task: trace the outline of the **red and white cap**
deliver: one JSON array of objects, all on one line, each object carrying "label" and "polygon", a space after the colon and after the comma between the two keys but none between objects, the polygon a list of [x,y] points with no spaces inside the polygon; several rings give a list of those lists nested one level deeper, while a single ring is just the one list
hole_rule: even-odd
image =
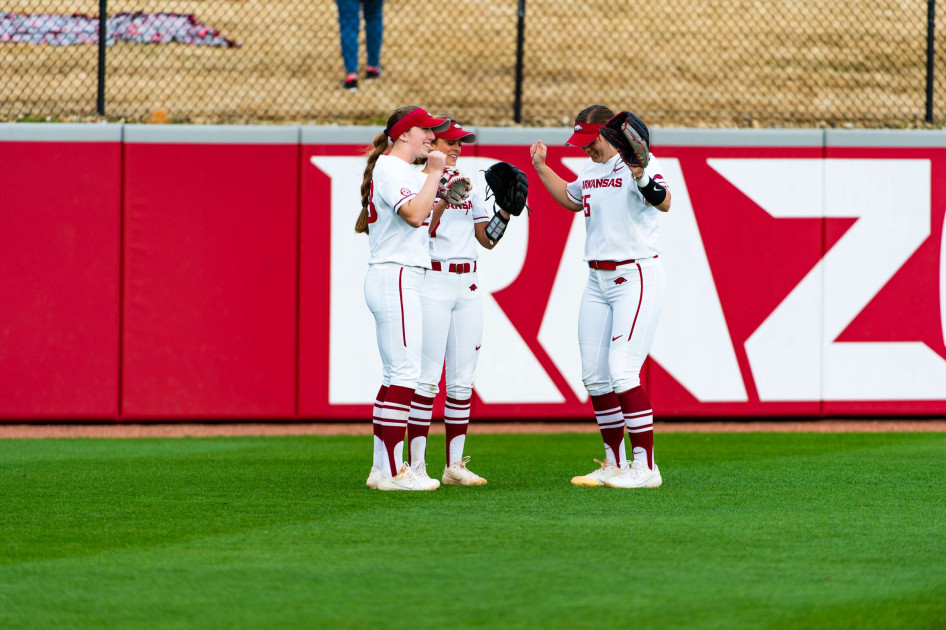
[{"label": "red and white cap", "polygon": [[604,124],[599,124],[583,122],[575,122],[573,133],[565,143],[580,147],[585,147],[592,143],[597,137],[601,128]]},{"label": "red and white cap", "polygon": [[476,142],[477,136],[475,132],[464,130],[458,122],[450,121],[449,127],[443,131],[434,133],[437,139],[458,140],[463,143],[472,143]]},{"label": "red and white cap", "polygon": [[432,116],[422,108],[419,107],[404,116],[395,123],[390,130],[386,130],[387,134],[392,141],[396,140],[405,132],[414,127],[429,128],[436,133],[446,130],[449,126],[450,122],[448,119],[436,118]]}]

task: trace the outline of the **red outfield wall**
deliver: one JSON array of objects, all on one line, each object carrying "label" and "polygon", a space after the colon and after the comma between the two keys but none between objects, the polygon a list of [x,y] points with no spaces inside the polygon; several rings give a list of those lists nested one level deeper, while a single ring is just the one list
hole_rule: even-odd
[{"label": "red outfield wall", "polygon": [[[374,328],[361,292],[368,244],[351,229],[358,210],[363,153],[376,128],[162,127],[108,125],[0,125],[0,165],[8,183],[0,205],[0,414],[2,420],[366,419],[381,377]],[[654,130],[655,146],[674,194],[673,210],[662,218],[661,236],[669,285],[667,303],[644,379],[659,418],[855,415],[912,416],[946,414],[946,244],[943,237],[946,202],[946,134],[935,132],[779,130]],[[582,264],[583,219],[558,207],[533,177],[529,217],[515,218],[499,248],[482,254],[478,282],[484,297],[484,338],[474,397],[474,414],[481,418],[572,418],[588,415],[575,338],[578,305],[587,270]],[[566,179],[573,178],[583,155],[563,145],[567,129],[480,129],[478,145],[466,148],[460,166],[482,183],[482,169],[498,159],[513,162],[531,174],[527,145],[540,138],[550,146],[549,162]]]}]

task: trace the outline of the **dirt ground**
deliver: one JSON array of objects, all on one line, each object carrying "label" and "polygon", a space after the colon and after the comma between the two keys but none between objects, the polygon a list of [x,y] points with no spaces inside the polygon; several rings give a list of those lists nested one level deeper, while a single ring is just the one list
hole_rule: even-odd
[{"label": "dirt ground", "polygon": [[[77,438],[163,438],[282,435],[369,435],[372,431],[370,422],[268,423],[132,423],[0,424],[0,439]],[[683,422],[655,422],[655,433],[705,432],[946,432],[946,419],[827,419],[821,420],[713,421]],[[501,422],[489,421],[473,422],[470,432],[487,433],[585,433],[598,431],[596,424],[590,420],[586,422]],[[431,428],[432,434],[443,434],[443,424],[434,423]]]}]

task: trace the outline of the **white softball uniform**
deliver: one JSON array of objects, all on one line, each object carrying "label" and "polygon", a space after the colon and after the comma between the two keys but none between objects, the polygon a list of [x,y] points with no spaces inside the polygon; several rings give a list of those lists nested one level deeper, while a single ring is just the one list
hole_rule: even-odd
[{"label": "white softball uniform", "polygon": [[431,260],[444,261],[455,259],[466,261],[474,261],[478,259],[477,246],[473,227],[474,223],[488,222],[490,218],[485,202],[477,190],[473,190],[468,200],[459,206],[448,206],[441,219],[429,242],[429,252]]},{"label": "white softball uniform", "polygon": [[[658,210],[645,201],[630,172],[619,156],[615,156],[601,165],[590,160],[583,165],[577,180],[566,185],[568,197],[583,206],[586,228],[585,261],[589,263],[590,270],[579,313],[579,344],[582,361],[582,379],[590,395],[603,395],[611,391],[622,393],[640,385],[640,370],[653,342],[665,295],[665,276],[658,257]],[[645,173],[663,186],[668,187],[660,171],[660,164],[652,155]]]},{"label": "white softball uniform", "polygon": [[427,230],[415,228],[406,223],[397,213],[401,206],[410,201],[421,189],[426,180],[427,176],[405,161],[393,156],[383,155],[378,158],[372,175],[368,214],[369,241],[370,253],[368,263],[396,263],[407,266],[430,268],[430,259]]},{"label": "white softball uniform", "polygon": [[481,195],[475,189],[468,200],[460,206],[448,206],[430,239],[430,248],[433,270],[426,274],[421,295],[424,326],[421,375],[417,390],[433,398],[438,392],[441,372],[445,369],[447,397],[466,401],[470,397],[482,334],[483,311],[477,284],[476,268],[478,256],[474,228],[475,223],[488,222],[490,218]]},{"label": "white softball uniform", "polygon": [[[586,229],[584,260],[620,261],[630,259],[650,258],[660,253],[657,243],[659,233],[658,216],[661,212],[645,201],[629,169],[617,154],[605,163],[599,164],[588,159],[579,173],[577,180],[568,184],[566,190],[569,198],[583,207]],[[656,182],[669,189],[661,173],[659,161],[652,154],[644,173],[653,178]]]},{"label": "white softball uniform", "polygon": [[428,233],[426,227],[412,228],[396,212],[419,192],[427,178],[411,165],[396,157],[381,155],[376,163],[372,175],[368,212],[369,266],[364,285],[365,299],[376,321],[377,339],[383,365],[385,384],[415,389],[420,376],[420,359],[423,334],[421,300],[420,292],[426,271],[431,263],[428,251]]},{"label": "white softball uniform", "polygon": [[366,302],[375,319],[378,346],[382,361],[385,384],[416,389],[421,373],[421,346],[423,338],[423,326],[421,302],[421,288],[424,282],[425,269],[417,267],[407,267],[392,263],[380,263],[369,266],[364,287]]}]

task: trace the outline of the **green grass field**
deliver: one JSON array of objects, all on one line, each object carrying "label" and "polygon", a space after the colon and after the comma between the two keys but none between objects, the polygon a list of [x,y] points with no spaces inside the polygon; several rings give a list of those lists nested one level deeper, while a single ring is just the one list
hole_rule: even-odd
[{"label": "green grass field", "polygon": [[[661,489],[629,491],[570,487],[570,476],[591,471],[601,446],[596,434],[472,435],[468,441],[471,468],[490,479],[482,488],[446,487],[431,493],[380,493],[363,487],[370,463],[370,436],[112,440],[0,440],[0,627],[270,627],[418,627],[845,628],[944,628],[946,619],[946,434],[669,434],[657,436],[657,456],[665,481]],[[431,473],[439,473],[443,464],[443,435],[430,438]]]}]

